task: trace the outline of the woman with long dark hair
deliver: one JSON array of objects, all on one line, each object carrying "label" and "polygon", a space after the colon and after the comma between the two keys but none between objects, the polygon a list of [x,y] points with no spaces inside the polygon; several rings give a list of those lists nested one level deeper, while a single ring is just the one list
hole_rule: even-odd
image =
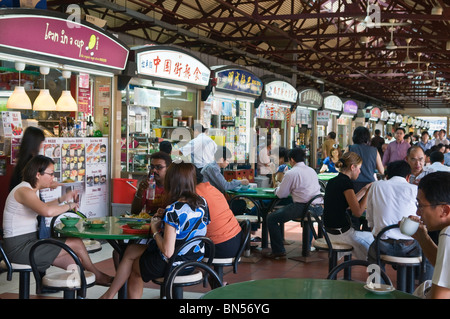
[{"label": "woman with long dark hair", "polygon": [[[151,219],[151,231],[153,239],[148,245],[136,244],[129,245],[126,250],[117,270],[116,276],[111,286],[101,299],[112,299],[128,279],[128,297],[132,299],[138,299],[142,297],[144,283],[156,278],[163,277],[167,266],[167,262],[173,254],[176,248],[192,238],[206,235],[206,226],[209,222],[208,210],[206,202],[202,197],[196,194],[196,170],[194,165],[189,163],[172,163],[167,170],[164,183],[167,205],[165,210],[160,209]],[[204,247],[193,244],[189,248],[179,253],[177,262],[182,262],[202,259],[204,254]]]},{"label": "woman with long dark hair", "polygon": [[13,173],[10,184],[10,191],[16,186],[22,182],[23,169],[26,165],[34,156],[38,155],[43,143],[45,139],[44,131],[36,127],[28,126],[24,132],[21,142],[17,158],[17,162],[15,167]]},{"label": "woman with long dark hair", "polygon": [[[71,191],[50,202],[44,203],[39,199],[38,191],[49,187],[53,181],[54,171],[54,163],[52,159],[41,155],[35,155],[26,165],[23,171],[23,181],[10,192],[6,200],[3,219],[4,233],[3,246],[12,263],[29,264],[29,252],[31,248],[38,240],[36,216],[52,217],[57,216],[69,210],[78,208],[78,203],[68,201],[75,199],[77,192]],[[66,269],[73,261],[69,254],[58,246],[49,245],[38,248],[37,261],[39,271],[43,272],[51,265]],[[97,269],[90,259],[85,246],[80,238],[56,238],[72,248],[81,260],[84,267],[95,274],[97,283],[103,285],[109,285],[112,278]]]}]

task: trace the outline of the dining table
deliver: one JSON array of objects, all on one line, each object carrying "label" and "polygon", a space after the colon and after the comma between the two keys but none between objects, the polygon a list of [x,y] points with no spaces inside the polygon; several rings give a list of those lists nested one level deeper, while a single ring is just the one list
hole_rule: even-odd
[{"label": "dining table", "polygon": [[251,188],[245,189],[239,188],[241,189],[228,190],[227,192],[230,197],[236,196],[247,197],[252,199],[256,201],[260,204],[261,210],[261,248],[268,248],[268,236],[267,217],[268,213],[272,211],[277,204],[283,198],[278,198],[275,194],[275,188]]},{"label": "dining table", "polygon": [[[145,219],[125,218],[110,216],[105,217],[99,217],[80,219],[75,226],[69,227],[65,226],[63,223],[59,223],[54,226],[54,231],[63,237],[75,237],[89,239],[93,239],[106,240],[119,255],[119,261],[122,257],[128,244],[147,239],[149,238],[149,230],[131,229],[128,227],[127,223],[139,221],[150,221]],[[118,291],[118,299],[126,299],[126,284]],[[97,221],[104,221],[104,226],[100,227],[92,226],[92,223]]]},{"label": "dining table", "polygon": [[274,278],[248,281],[231,284],[214,289],[208,292],[201,297],[203,299],[419,299],[418,297],[398,290],[376,292],[369,290],[365,284],[357,281],[336,280],[308,278]]}]

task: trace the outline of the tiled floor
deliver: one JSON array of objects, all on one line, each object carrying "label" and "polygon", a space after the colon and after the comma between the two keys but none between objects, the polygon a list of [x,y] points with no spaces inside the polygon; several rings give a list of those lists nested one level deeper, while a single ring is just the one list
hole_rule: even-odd
[{"label": "tiled floor", "polygon": [[[232,273],[232,267],[228,267],[224,269],[224,281],[229,284],[249,280],[271,278],[326,278],[328,271],[328,256],[326,252],[313,252],[312,255],[322,260],[306,263],[293,260],[288,258],[293,257],[300,256],[301,252],[301,228],[299,223],[293,222],[285,223],[285,239],[293,243],[285,246],[288,254],[287,259],[279,260],[274,260],[263,258],[255,258],[260,260],[254,263],[250,262],[242,262],[239,264],[237,274]],[[111,275],[115,274],[113,263],[111,257],[112,253],[112,249],[106,242],[101,251],[90,255],[92,259],[100,269]],[[14,274],[14,279],[10,282],[6,280],[6,274],[0,274],[0,298],[5,299],[18,299],[18,274]],[[204,293],[210,288],[203,288],[201,284],[184,288],[184,297],[187,299],[195,299],[200,297]],[[143,298],[150,299],[155,299],[159,298],[159,286],[150,282],[145,285]],[[34,278],[32,278],[30,292],[33,298],[62,298],[62,293],[43,295],[36,296]],[[88,298],[95,299],[102,295],[106,288],[97,286],[88,289]],[[356,269],[352,274],[353,279],[364,281],[367,276],[364,270],[360,270]],[[387,272],[395,286],[395,271],[388,266]],[[261,257],[261,249],[252,250],[252,256],[257,257]]]}]

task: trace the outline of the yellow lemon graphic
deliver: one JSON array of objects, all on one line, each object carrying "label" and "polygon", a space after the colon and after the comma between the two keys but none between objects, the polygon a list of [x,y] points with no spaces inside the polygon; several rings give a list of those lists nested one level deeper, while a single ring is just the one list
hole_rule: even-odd
[{"label": "yellow lemon graphic", "polygon": [[89,49],[93,49],[96,43],[97,39],[95,35],[91,35],[88,46]]}]

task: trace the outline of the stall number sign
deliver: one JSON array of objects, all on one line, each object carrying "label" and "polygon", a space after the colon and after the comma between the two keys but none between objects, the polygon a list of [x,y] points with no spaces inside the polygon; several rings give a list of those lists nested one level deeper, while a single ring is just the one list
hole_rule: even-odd
[{"label": "stall number sign", "polygon": [[210,75],[210,71],[208,67],[193,57],[178,51],[173,51],[160,49],[156,49],[137,53],[137,70],[139,74],[172,80],[204,86],[208,86]]},{"label": "stall number sign", "polygon": [[266,83],[264,87],[265,93],[266,98],[295,103],[297,100],[298,92],[293,86],[286,82],[282,81],[274,81],[272,82]]},{"label": "stall number sign", "polygon": [[320,122],[328,122],[330,118],[331,112],[332,111],[322,110],[317,112],[317,121]]}]

